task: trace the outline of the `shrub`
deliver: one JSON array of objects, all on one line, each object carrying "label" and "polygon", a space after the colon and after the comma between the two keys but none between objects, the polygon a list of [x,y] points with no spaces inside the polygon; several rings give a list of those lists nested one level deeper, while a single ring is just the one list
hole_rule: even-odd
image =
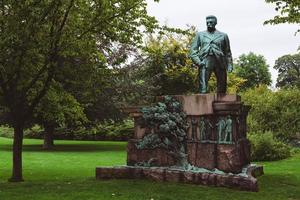
[{"label": "shrub", "polygon": [[[100,123],[97,123],[89,127],[82,126],[77,128],[69,128],[63,127],[57,128],[54,132],[54,139],[67,140],[106,140],[125,141],[133,137],[133,126],[134,128],[133,120],[128,119],[123,121],[118,122],[112,121],[108,121]],[[34,125],[31,129],[26,129],[24,133],[24,137],[28,138],[43,139],[44,134],[44,130],[38,125]],[[0,130],[0,137],[1,135],[1,128]]]},{"label": "shrub", "polygon": [[297,138],[297,133],[299,133],[300,127],[300,89],[295,88],[285,89],[281,89],[275,92],[270,90],[264,86],[260,86],[260,87],[247,90],[247,91],[241,94],[243,100],[246,104],[252,106],[248,116],[248,126],[250,132],[264,132],[269,131],[273,132],[275,137],[283,141],[290,141]]},{"label": "shrub", "polygon": [[0,136],[3,137],[9,138],[13,138],[14,131],[13,128],[11,128],[7,126],[0,126]]},{"label": "shrub", "polygon": [[283,159],[287,158],[291,156],[291,147],[281,141],[275,139],[273,136],[272,132],[258,132],[254,133],[249,133],[248,136],[249,141],[250,139],[251,147],[251,156],[252,160],[257,161],[270,161]]},{"label": "shrub", "polygon": [[30,138],[39,139],[43,138],[43,131],[44,131],[42,127],[36,124],[32,126],[32,127],[25,130],[24,131],[24,137],[26,138]]}]

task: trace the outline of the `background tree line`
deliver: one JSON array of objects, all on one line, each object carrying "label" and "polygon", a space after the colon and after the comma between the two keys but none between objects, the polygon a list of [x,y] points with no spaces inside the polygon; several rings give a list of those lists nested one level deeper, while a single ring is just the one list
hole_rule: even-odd
[{"label": "background tree line", "polygon": [[[147,4],[145,0],[65,0],[8,0],[0,2],[0,94],[1,124],[14,128],[13,159],[13,167],[11,181],[19,182],[23,180],[22,171],[22,147],[24,131],[36,124],[43,128],[44,148],[49,149],[53,146],[53,132],[72,134],[77,131],[78,135],[93,133],[97,134],[100,130],[114,130],[123,131],[121,122],[119,129],[114,129],[116,123],[124,118],[119,108],[130,105],[141,105],[151,103],[157,95],[178,94],[188,94],[197,92],[197,70],[187,56],[190,42],[195,32],[194,27],[187,30],[171,29],[167,27],[160,27],[156,19],[148,15],[146,10]],[[298,132],[299,123],[298,119],[299,107],[295,106],[298,97],[296,93],[299,86],[299,54],[283,56],[277,60],[275,67],[279,72],[277,86],[281,88],[278,92],[261,89],[261,85],[271,85],[271,80],[267,65],[263,56],[251,53],[240,56],[235,62],[235,72],[229,75],[229,92],[241,92],[247,102],[255,107],[250,115],[251,123],[251,130],[273,131],[275,137],[290,141]],[[266,1],[276,3],[276,8],[281,14],[287,12],[288,16],[280,15],[265,23],[299,23],[299,1],[283,1]],[[271,114],[264,109],[256,109],[261,105],[256,102],[269,102],[264,99],[274,99],[268,104],[271,109],[279,112]],[[279,127],[271,121],[279,117],[284,117],[286,123]],[[293,99],[291,107],[286,107],[286,102],[282,105],[282,98]],[[125,131],[133,124],[126,121]],[[214,88],[215,81],[213,77],[209,84]],[[285,127],[290,127],[291,121],[295,129],[291,130]],[[257,93],[266,95],[257,97]],[[266,118],[270,123],[264,122]]]}]

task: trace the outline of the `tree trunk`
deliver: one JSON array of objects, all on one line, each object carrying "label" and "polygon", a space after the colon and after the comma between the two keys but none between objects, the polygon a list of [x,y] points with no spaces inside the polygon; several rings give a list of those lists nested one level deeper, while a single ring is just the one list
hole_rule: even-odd
[{"label": "tree trunk", "polygon": [[19,125],[17,125],[14,127],[14,131],[13,148],[13,166],[12,175],[10,179],[8,180],[11,182],[21,182],[25,180],[23,180],[22,171],[22,155],[23,137],[23,126]]},{"label": "tree trunk", "polygon": [[43,126],[45,127],[44,140],[43,149],[45,150],[49,150],[53,149],[54,145],[53,132],[54,134],[54,126],[50,126],[52,125],[48,126]]}]

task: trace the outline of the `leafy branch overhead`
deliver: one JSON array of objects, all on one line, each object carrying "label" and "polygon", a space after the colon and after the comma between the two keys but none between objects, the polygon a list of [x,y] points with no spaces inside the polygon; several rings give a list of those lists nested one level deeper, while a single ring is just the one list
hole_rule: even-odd
[{"label": "leafy branch overhead", "polygon": [[[272,19],[265,21],[264,24],[274,24],[289,23],[296,24],[300,25],[300,0],[264,0],[268,3],[272,3],[276,5],[275,10],[280,13],[277,15]],[[296,31],[299,32],[300,32],[300,28]]]}]

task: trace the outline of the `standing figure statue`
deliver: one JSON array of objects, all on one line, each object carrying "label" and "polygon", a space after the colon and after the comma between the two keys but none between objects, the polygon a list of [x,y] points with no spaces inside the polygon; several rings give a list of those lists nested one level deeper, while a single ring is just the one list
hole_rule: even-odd
[{"label": "standing figure statue", "polygon": [[217,93],[226,93],[227,83],[227,71],[231,73],[233,69],[232,64],[232,57],[228,35],[219,31],[215,27],[217,23],[217,18],[211,15],[206,17],[207,30],[197,33],[191,45],[190,53],[190,57],[194,63],[194,64],[198,66],[199,72],[199,79],[200,93],[208,93],[208,82],[211,76],[212,72],[214,72],[216,76],[217,80]]},{"label": "standing figure statue", "polygon": [[202,118],[201,116],[199,125],[200,133],[200,140],[203,141],[207,139],[206,136],[206,124],[203,116]]},{"label": "standing figure statue", "polygon": [[197,128],[198,122],[196,118],[194,117],[193,116],[191,120],[192,128],[192,134],[191,139],[194,141],[196,139],[197,135]]},{"label": "standing figure statue", "polygon": [[230,115],[228,115],[226,121],[225,136],[224,141],[227,142],[232,142],[232,120]]},{"label": "standing figure statue", "polygon": [[225,122],[224,118],[220,117],[216,125],[217,127],[218,142],[222,142],[224,141],[224,137],[226,126],[226,120]]}]

